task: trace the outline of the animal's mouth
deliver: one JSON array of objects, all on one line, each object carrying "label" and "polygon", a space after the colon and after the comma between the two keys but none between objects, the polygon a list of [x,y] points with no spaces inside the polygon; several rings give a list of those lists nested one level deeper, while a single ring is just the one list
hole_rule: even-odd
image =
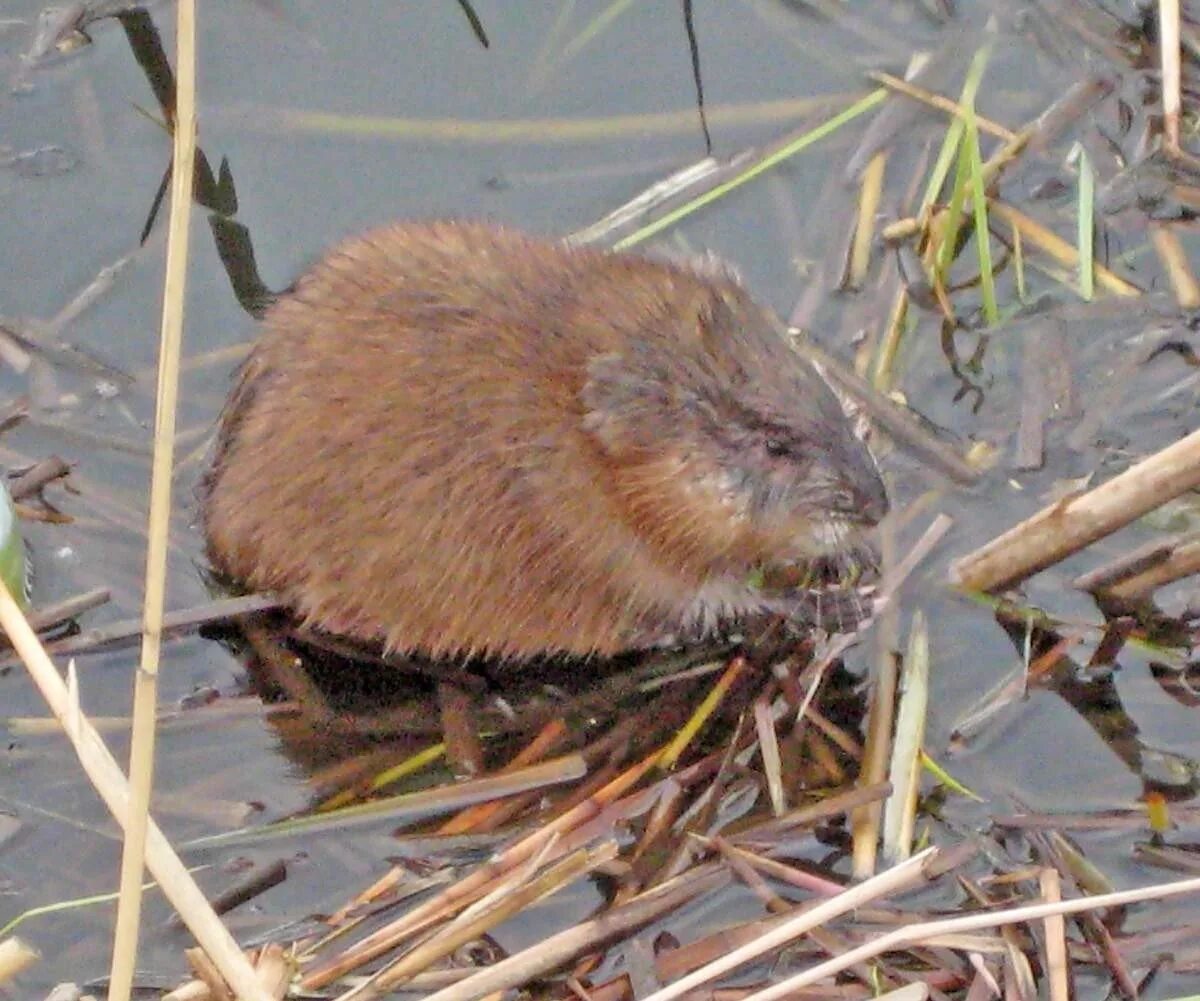
[{"label": "animal's mouth", "polygon": [[835,561],[841,564],[861,564],[865,570],[877,571],[879,564],[879,555],[873,532],[874,523],[853,517],[836,517],[812,525],[811,540],[814,545],[814,561]]},{"label": "animal's mouth", "polygon": [[845,590],[873,580],[878,576],[880,558],[878,550],[861,522],[846,519],[826,521],[812,528],[805,542],[802,554],[764,568],[764,589],[771,590],[782,588],[800,588],[814,590]]}]

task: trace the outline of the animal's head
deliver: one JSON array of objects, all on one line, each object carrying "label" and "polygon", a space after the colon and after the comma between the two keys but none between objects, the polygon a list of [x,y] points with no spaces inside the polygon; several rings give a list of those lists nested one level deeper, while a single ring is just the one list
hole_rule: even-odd
[{"label": "animal's head", "polygon": [[641,533],[682,560],[713,566],[822,558],[858,547],[863,529],[875,525],[887,511],[887,497],[875,462],[824,379],[785,342],[766,315],[735,286],[729,285],[705,296],[689,317],[671,317],[672,327],[683,335],[659,336],[653,328],[626,350],[593,358],[583,390],[584,426],[608,457],[614,475],[610,488],[619,495]]}]

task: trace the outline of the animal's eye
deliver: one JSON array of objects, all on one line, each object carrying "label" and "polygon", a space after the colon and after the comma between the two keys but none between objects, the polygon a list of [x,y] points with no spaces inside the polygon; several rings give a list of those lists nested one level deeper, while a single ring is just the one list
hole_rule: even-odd
[{"label": "animal's eye", "polygon": [[782,439],[773,437],[768,437],[765,442],[765,449],[769,456],[780,457],[787,455],[789,450],[787,442]]}]

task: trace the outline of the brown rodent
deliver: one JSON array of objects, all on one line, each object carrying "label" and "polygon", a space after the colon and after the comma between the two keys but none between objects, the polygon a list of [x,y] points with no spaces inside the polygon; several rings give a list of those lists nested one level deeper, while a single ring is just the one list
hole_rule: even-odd
[{"label": "brown rodent", "polygon": [[580,249],[479,222],[398,223],[345,241],[306,273],[264,314],[260,339],[241,371],[221,424],[216,459],[205,484],[204,519],[211,559],[220,570],[256,589],[275,591],[306,624],[395,652],[512,658],[552,653],[604,655],[708,631],[763,612],[797,613],[797,599],[767,595],[750,584],[759,567],[841,551],[885,513],[888,504],[876,466],[825,381],[788,346],[773,319],[730,278],[632,255]]}]

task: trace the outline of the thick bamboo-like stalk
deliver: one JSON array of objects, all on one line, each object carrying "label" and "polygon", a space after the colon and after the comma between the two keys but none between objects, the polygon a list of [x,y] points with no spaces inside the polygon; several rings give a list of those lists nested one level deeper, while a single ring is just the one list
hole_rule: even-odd
[{"label": "thick bamboo-like stalk", "polygon": [[1200,486],[1200,431],[1196,431],[1088,492],[1053,503],[984,546],[956,561],[949,570],[952,582],[968,590],[991,591],[1004,589],[1063,559],[1179,495]]},{"label": "thick bamboo-like stalk", "polygon": [[[119,824],[124,825],[129,814],[130,787],[121,769],[91,722],[82,713],[73,692],[53,665],[12,596],[0,580],[0,624],[73,746],[86,773]],[[202,946],[241,1001],[274,1001],[260,984],[250,964],[156,824],[147,817],[146,844],[146,864],[191,933]]]}]

